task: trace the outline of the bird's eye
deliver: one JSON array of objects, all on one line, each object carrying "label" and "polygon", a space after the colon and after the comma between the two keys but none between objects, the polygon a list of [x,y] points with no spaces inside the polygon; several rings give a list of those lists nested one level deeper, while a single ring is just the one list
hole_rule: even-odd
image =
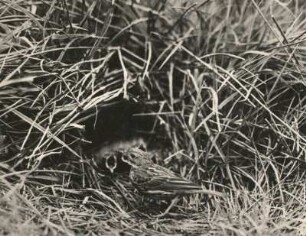
[{"label": "bird's eye", "polygon": [[130,158],[133,160],[134,159],[136,159],[136,155],[132,154],[130,154]]}]

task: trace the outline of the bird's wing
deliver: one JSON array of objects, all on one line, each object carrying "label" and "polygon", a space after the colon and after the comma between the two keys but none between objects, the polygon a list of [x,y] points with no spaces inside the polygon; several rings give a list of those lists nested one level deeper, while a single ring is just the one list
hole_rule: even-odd
[{"label": "bird's wing", "polygon": [[173,196],[182,194],[183,195],[187,195],[197,193],[202,193],[212,195],[223,196],[223,194],[214,191],[203,189],[201,186],[197,185],[190,181],[178,176],[170,170],[164,167],[154,164],[147,166],[142,166],[142,168],[133,168],[130,173],[130,177],[132,181],[137,188],[144,193],[151,195],[156,195],[162,197]]},{"label": "bird's wing", "polygon": [[202,190],[201,186],[199,186],[195,184],[190,181],[176,175],[171,171],[165,168],[160,166],[155,165],[152,167],[147,168],[147,171],[151,173],[151,178],[148,178],[146,182],[144,183],[144,187],[148,190],[157,190],[170,192],[175,193],[188,193],[189,191],[193,192],[194,191],[200,191]]}]

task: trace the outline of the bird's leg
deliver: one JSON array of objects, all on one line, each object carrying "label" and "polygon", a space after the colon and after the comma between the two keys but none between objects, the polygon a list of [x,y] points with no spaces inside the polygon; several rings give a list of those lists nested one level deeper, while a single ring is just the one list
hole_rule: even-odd
[{"label": "bird's leg", "polygon": [[174,205],[178,203],[179,199],[179,196],[176,196],[171,202],[171,203],[165,211],[157,216],[159,218],[164,216],[167,215]]}]

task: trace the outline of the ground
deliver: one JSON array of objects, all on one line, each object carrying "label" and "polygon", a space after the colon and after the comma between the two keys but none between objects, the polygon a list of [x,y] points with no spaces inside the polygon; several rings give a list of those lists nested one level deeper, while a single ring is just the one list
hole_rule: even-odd
[{"label": "ground", "polygon": [[[305,4],[303,0],[281,1],[274,0],[260,1],[193,1],[177,0],[161,1],[90,0],[18,1],[0,0],[0,205],[0,234],[11,235],[131,235],[135,234],[230,235],[306,235],[305,218],[306,93],[305,66]],[[167,215],[159,217],[171,202],[143,196],[131,183],[128,177],[129,168],[119,159],[95,161],[95,153],[123,143],[135,144],[135,140],[141,140],[156,163],[197,184],[224,193],[225,198],[203,195],[183,196]]]}]

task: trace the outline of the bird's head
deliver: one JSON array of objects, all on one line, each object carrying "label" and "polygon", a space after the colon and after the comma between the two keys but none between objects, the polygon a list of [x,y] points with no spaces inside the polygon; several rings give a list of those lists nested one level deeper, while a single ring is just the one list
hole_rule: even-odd
[{"label": "bird's head", "polygon": [[151,155],[147,152],[140,150],[142,149],[136,148],[131,148],[129,149],[123,150],[121,151],[122,155],[122,160],[130,165],[134,167],[137,167],[145,165],[152,164]]}]

